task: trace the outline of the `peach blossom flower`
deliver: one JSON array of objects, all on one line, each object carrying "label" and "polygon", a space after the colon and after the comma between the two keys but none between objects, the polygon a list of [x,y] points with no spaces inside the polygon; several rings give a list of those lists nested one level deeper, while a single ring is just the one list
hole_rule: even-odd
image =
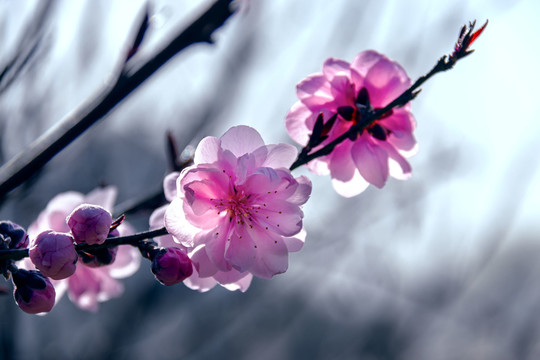
[{"label": "peach blossom flower", "polygon": [[[328,59],[323,65],[323,71],[309,76],[297,85],[298,102],[294,104],[286,117],[286,127],[290,136],[301,145],[307,144],[317,118],[321,113],[327,122],[336,114],[338,118],[328,131],[326,139],[315,150],[322,147],[346,132],[351,126],[361,121],[361,113],[366,108],[382,108],[391,102],[410,86],[411,82],[403,68],[397,63],[374,51],[365,51],[358,54],[352,63],[332,58]],[[410,111],[410,103],[402,107],[396,108],[371,124],[354,138],[345,140],[335,147],[331,154],[312,160],[308,165],[310,170],[321,175],[330,174],[334,188],[341,196],[350,197],[357,195],[367,188],[370,183],[380,188],[385,184],[389,175],[399,179],[405,179],[410,176],[411,168],[405,157],[411,156],[416,150],[416,142],[412,133],[415,127],[415,121]]]},{"label": "peach blossom flower", "polygon": [[212,278],[222,284],[239,284],[246,287],[251,280],[246,274],[268,279],[277,274],[285,272],[288,267],[288,252],[300,250],[305,240],[302,223],[303,213],[300,207],[307,201],[311,192],[311,182],[304,176],[294,178],[288,169],[296,158],[298,152],[293,146],[284,144],[266,145],[257,131],[247,126],[239,126],[229,129],[221,138],[209,137],[202,140],[196,149],[193,166],[185,169],[177,179],[177,194],[167,209],[165,216],[165,226],[177,242],[191,249],[191,257],[200,279]]}]

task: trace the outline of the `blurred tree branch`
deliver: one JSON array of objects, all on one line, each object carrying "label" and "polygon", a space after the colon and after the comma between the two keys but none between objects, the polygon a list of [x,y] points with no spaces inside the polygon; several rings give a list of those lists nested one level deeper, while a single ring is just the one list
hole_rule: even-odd
[{"label": "blurred tree branch", "polygon": [[34,14],[27,23],[20,37],[16,42],[18,44],[13,56],[3,64],[0,70],[0,94],[2,94],[17,78],[21,73],[36,57],[38,51],[42,45],[45,32],[44,27],[50,14],[52,6],[52,1],[48,0],[40,2]]},{"label": "blurred tree branch", "polygon": [[[31,144],[29,148],[20,153],[0,168],[0,203],[7,194],[27,180],[59,152],[86,130],[102,118],[163,65],[179,52],[192,44],[201,42],[212,43],[211,35],[233,14],[230,4],[233,0],[216,0],[212,6],[190,25],[175,37],[160,51],[143,64],[135,68],[127,68],[128,61],[125,62],[115,83],[99,92],[96,96],[88,100]],[[138,42],[138,36],[134,41]]]}]

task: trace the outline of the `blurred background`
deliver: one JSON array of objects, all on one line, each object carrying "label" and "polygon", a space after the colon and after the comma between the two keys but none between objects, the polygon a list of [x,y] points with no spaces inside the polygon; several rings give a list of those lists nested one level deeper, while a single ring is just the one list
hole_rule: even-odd
[{"label": "blurred background", "polygon": [[[82,312],[65,296],[47,316],[27,316],[14,304],[10,282],[0,285],[8,293],[0,298],[0,359],[451,359],[540,359],[540,286],[539,157],[540,112],[537,95],[540,26],[536,25],[540,4],[531,0],[459,0],[450,2],[374,0],[245,0],[243,9],[215,34],[216,45],[194,45],[176,56],[113,111],[52,160],[34,179],[10,194],[0,208],[0,217],[28,227],[55,194],[71,190],[86,193],[104,182],[119,187],[118,204],[158,191],[168,168],[165,135],[170,129],[181,148],[195,144],[206,135],[219,136],[232,125],[245,124],[257,128],[267,143],[289,142],[283,119],[296,98],[295,85],[307,75],[320,70],[325,58],[335,57],[351,61],[361,50],[374,49],[401,63],[413,80],[430,70],[440,56],[451,52],[462,25],[476,18],[479,26],[488,18],[489,25],[473,47],[477,51],[450,71],[431,78],[413,104],[420,152],[410,160],[414,175],[406,183],[391,179],[382,191],[372,187],[353,199],[343,199],[333,191],[329,178],[316,177],[302,169],[294,174],[309,174],[315,189],[304,209],[308,238],[302,252],[290,254],[289,270],[270,281],[255,279],[247,293],[231,292],[219,287],[202,294],[180,285],[165,288],[153,279],[147,260],[136,275],[123,281],[126,290],[123,297],[103,303],[97,313]],[[0,0],[0,69],[20,52],[31,53],[27,61],[0,81],[0,163],[4,163],[108,83],[116,72],[146,1],[20,1]],[[149,32],[134,61],[143,62],[206,8],[208,0],[152,0]],[[149,210],[128,217],[139,231],[146,230]]]}]

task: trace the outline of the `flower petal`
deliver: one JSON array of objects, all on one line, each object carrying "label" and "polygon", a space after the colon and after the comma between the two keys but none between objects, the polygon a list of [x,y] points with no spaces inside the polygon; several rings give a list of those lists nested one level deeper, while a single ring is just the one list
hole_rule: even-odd
[{"label": "flower petal", "polygon": [[331,89],[332,101],[335,105],[330,109],[335,110],[340,106],[350,106],[354,105],[353,100],[355,97],[355,89],[354,85],[350,82],[350,78],[343,76],[336,76],[331,83]]},{"label": "flower petal", "polygon": [[230,264],[225,257],[226,243],[230,235],[229,231],[225,225],[222,224],[214,229],[197,234],[195,240],[195,244],[205,244],[204,248],[209,259],[216,268],[221,271],[230,271],[232,268]]},{"label": "flower petal", "polygon": [[330,155],[329,165],[328,165],[332,179],[336,179],[343,182],[349,181],[353,177],[356,166],[352,158],[351,152],[354,143],[347,139],[335,147],[333,151]]},{"label": "flower petal", "polygon": [[285,121],[285,125],[288,133],[291,138],[298,143],[304,145],[308,142],[311,130],[307,125],[307,119],[314,116],[314,115],[311,111],[307,106],[300,102],[296,102],[292,107],[286,116]]},{"label": "flower petal", "polygon": [[305,176],[302,176],[295,178],[298,184],[293,194],[287,198],[287,201],[294,204],[299,205],[306,203],[310,196],[312,191],[312,184],[310,180]]},{"label": "flower petal", "polygon": [[218,161],[218,155],[221,149],[221,140],[215,137],[210,136],[202,139],[197,146],[194,155],[194,164],[213,163]]},{"label": "flower petal", "polygon": [[389,172],[388,165],[388,154],[378,146],[365,138],[370,135],[363,134],[353,145],[351,154],[359,172],[365,180],[379,188],[383,187],[388,177]]},{"label": "flower petal", "polygon": [[329,84],[325,77],[321,73],[317,73],[308,76],[297,85],[297,96],[303,103],[305,99],[316,98],[322,98],[321,103],[327,102],[323,98],[330,99],[330,89]]},{"label": "flower petal", "polygon": [[256,247],[254,247],[254,243],[249,234],[244,231],[242,226],[238,226],[236,230],[230,234],[225,247],[225,258],[237,271],[242,272],[248,271],[252,265],[255,257]]},{"label": "flower petal", "polygon": [[206,251],[203,246],[199,246],[190,254],[190,258],[194,265],[196,270],[197,276],[201,278],[205,278],[210,277],[216,274],[218,270],[209,258]]},{"label": "flower petal", "polygon": [[212,277],[215,279],[221,284],[219,285],[227,284],[231,284],[245,277],[245,276],[250,273],[245,272],[241,272],[234,269],[230,270],[232,271],[223,272],[219,271]]},{"label": "flower petal", "polygon": [[170,234],[174,236],[175,241],[188,247],[192,247],[193,245],[195,234],[197,234],[200,230],[187,221],[183,208],[183,201],[178,198],[173,200],[166,210],[164,220],[165,226]]},{"label": "flower petal", "polygon": [[68,295],[71,301],[75,303],[80,308],[94,312],[98,310],[98,302],[106,301],[114,297],[120,296],[123,292],[123,285],[115,279],[111,278],[103,268],[92,268],[82,265],[78,265],[75,273],[67,279],[69,284]]},{"label": "flower petal", "polygon": [[410,165],[404,157],[390,144],[386,142],[384,142],[379,145],[388,153],[389,157],[389,174],[393,177],[400,180],[405,180],[410,178],[412,170]]},{"label": "flower petal", "polygon": [[301,250],[305,242],[306,237],[307,235],[306,231],[303,227],[302,229],[298,234],[293,237],[284,237],[283,240],[289,252],[296,252]]},{"label": "flower petal", "polygon": [[110,212],[112,212],[117,196],[118,191],[116,187],[112,186],[108,186],[104,187],[99,187],[93,190],[84,197],[84,202],[89,204],[98,205],[104,208]]},{"label": "flower petal", "polygon": [[180,174],[179,172],[173,172],[165,176],[163,183],[165,197],[169,202],[173,200],[177,195],[177,180]]},{"label": "flower petal", "polygon": [[212,277],[206,277],[204,278],[200,277],[195,268],[192,275],[185,280],[184,281],[184,285],[192,290],[196,290],[200,292],[204,292],[208,291],[217,285],[217,281]]},{"label": "flower petal", "polygon": [[379,120],[379,123],[385,127],[393,132],[407,132],[411,133],[416,127],[414,116],[408,111],[406,111],[402,108],[397,108],[399,109],[394,110],[392,115],[386,118]]},{"label": "flower petal", "polygon": [[66,222],[66,218],[71,212],[74,209],[85,202],[85,198],[83,194],[78,192],[68,191],[57,195],[50,200],[45,210],[41,213],[39,215],[36,221],[31,224],[28,229],[28,235],[33,238],[43,231],[52,229],[58,232],[71,232]]},{"label": "flower petal", "polygon": [[342,196],[348,198],[356,196],[366,190],[369,184],[360,174],[356,168],[353,176],[350,180],[346,181],[341,181],[337,179],[332,179],[332,184],[337,193]]},{"label": "flower petal", "polygon": [[169,205],[163,205],[153,211],[149,219],[149,229],[152,230],[160,228],[164,226],[165,226],[164,217],[165,219],[165,213],[168,206]]},{"label": "flower petal", "polygon": [[124,278],[131,276],[136,273],[140,266],[140,262],[141,258],[139,251],[135,248],[130,246],[119,246],[118,249],[115,260],[112,264],[103,268],[108,271],[110,276],[117,279]]},{"label": "flower petal", "polygon": [[[152,212],[152,213],[149,219],[149,229],[152,230],[158,229],[165,226],[165,216],[166,210],[169,205],[163,205]],[[169,235],[160,236],[153,239],[158,243],[158,245],[162,247],[176,247],[185,248],[184,246],[179,244],[175,242],[172,235],[168,234]]]},{"label": "flower petal", "polygon": [[[244,273],[242,274],[246,274],[241,278],[233,282],[227,282],[219,281],[221,286],[225,287],[227,290],[232,291],[240,290],[242,292],[246,292],[249,287],[251,283],[253,276],[252,274],[248,273]],[[220,274],[217,274],[218,279],[221,274],[229,274],[227,273],[219,273]]]},{"label": "flower petal", "polygon": [[231,151],[237,158],[247,153],[249,153],[264,145],[264,141],[258,132],[253,128],[246,126],[238,126],[230,128],[220,139],[222,149]]},{"label": "flower petal", "polygon": [[409,87],[411,83],[410,80],[401,66],[385,57],[382,57],[379,61],[370,68],[364,80],[364,85],[369,91],[371,103],[375,107],[381,107],[385,106],[396,98]]},{"label": "flower petal", "polygon": [[270,145],[266,146],[268,152],[266,158],[260,167],[279,168],[289,168],[296,159],[298,155],[298,150],[294,146],[287,144],[278,144],[276,145]]},{"label": "flower petal", "polygon": [[343,60],[335,58],[328,58],[324,63],[322,69],[323,69],[323,73],[327,81],[331,82],[335,76],[342,76],[350,78],[350,64]]},{"label": "flower petal", "polygon": [[[351,76],[354,83],[358,86],[363,84],[364,79],[371,67],[372,67],[384,56],[372,50],[368,50],[360,53],[355,57],[351,64]],[[357,87],[357,91],[361,90]]]},{"label": "flower petal", "polygon": [[328,166],[328,162],[329,156],[324,156],[326,157],[317,158],[311,161],[306,165],[309,170],[315,174],[323,176],[331,174]]},{"label": "flower petal", "polygon": [[274,235],[270,232],[255,231],[251,238],[256,239],[257,251],[257,256],[250,271],[254,275],[265,279],[269,279],[276,274],[283,273],[288,269],[288,251],[286,246],[281,237]]}]

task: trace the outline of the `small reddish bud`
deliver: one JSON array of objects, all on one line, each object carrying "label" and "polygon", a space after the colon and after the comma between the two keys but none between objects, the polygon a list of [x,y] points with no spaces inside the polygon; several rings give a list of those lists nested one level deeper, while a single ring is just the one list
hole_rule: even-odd
[{"label": "small reddish bud", "polygon": [[185,252],[178,248],[171,247],[169,248],[160,248],[152,260],[152,271],[158,281],[165,285],[169,286],[181,282],[193,274],[193,268],[191,260]]},{"label": "small reddish bud", "polygon": [[101,244],[105,241],[109,234],[112,221],[112,217],[110,213],[100,206],[87,204],[82,204],[75,209],[67,218],[67,223],[72,232],[76,243],[85,243],[90,245],[97,244]]},{"label": "small reddish bud", "polygon": [[56,294],[53,286],[49,279],[41,274],[40,271],[19,269],[12,273],[13,282],[15,286],[14,297],[15,301],[22,311],[32,314],[36,314],[51,311],[55,303],[55,298]]},{"label": "small reddish bud", "polygon": [[474,32],[474,28],[476,24],[476,20],[475,20],[466,25],[461,28],[460,33],[458,40],[455,45],[454,50],[450,57],[452,60],[452,57],[455,61],[468,55],[474,51],[469,49],[473,42],[482,34],[488,23],[487,19],[481,28],[475,31]]},{"label": "small reddish bud", "polygon": [[69,234],[50,231],[41,232],[33,242],[29,252],[29,256],[33,264],[46,276],[56,280],[64,279],[72,275],[76,269],[76,263],[78,258],[74,243],[74,238]]}]

